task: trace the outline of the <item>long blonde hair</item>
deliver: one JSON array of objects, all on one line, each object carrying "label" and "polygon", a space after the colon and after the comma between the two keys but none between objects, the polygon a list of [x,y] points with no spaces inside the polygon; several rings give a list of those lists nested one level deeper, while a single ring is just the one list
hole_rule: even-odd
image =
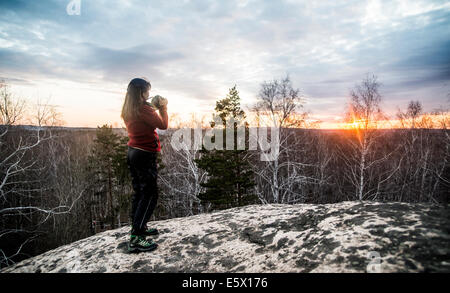
[{"label": "long blonde hair", "polygon": [[149,81],[145,78],[136,78],[131,80],[128,86],[126,95],[125,96],[125,100],[122,108],[121,117],[125,122],[134,119],[139,119],[140,115],[140,111],[143,104],[141,96],[145,92],[151,89],[151,85]]}]

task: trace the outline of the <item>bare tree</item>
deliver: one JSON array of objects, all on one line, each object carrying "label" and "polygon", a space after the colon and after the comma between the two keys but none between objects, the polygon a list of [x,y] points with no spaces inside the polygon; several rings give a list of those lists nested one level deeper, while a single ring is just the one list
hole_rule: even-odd
[{"label": "bare tree", "polygon": [[349,171],[347,175],[348,180],[354,185],[356,193],[356,197],[360,200],[366,199],[375,192],[373,188],[367,188],[370,175],[369,170],[373,165],[384,161],[388,155],[375,159],[373,150],[376,140],[381,134],[378,130],[378,123],[384,116],[380,106],[381,102],[381,96],[379,92],[380,83],[377,80],[377,76],[368,74],[361,83],[356,85],[354,89],[350,91],[351,100],[348,105],[348,110],[346,114],[347,121],[353,127],[352,131],[356,136],[356,141],[350,139],[350,145],[353,151],[350,155],[345,154],[344,159]]},{"label": "bare tree", "polygon": [[19,122],[23,117],[25,113],[25,100],[14,97],[10,90],[8,85],[4,81],[0,81],[0,124],[5,125],[14,125]]},{"label": "bare tree", "polygon": [[[163,143],[166,147],[162,149],[162,161],[164,168],[160,174],[159,178],[162,184],[162,188],[165,195],[163,203],[166,210],[170,212],[172,216],[187,216],[197,214],[205,211],[208,207],[202,205],[198,195],[205,190],[200,184],[205,182],[207,177],[207,173],[198,167],[195,160],[201,158],[200,149],[194,145],[196,133],[193,128],[198,128],[201,132],[201,127],[204,123],[206,116],[198,117],[192,113],[190,120],[178,125],[183,126],[186,134],[190,133],[190,145],[186,145],[185,141],[180,142],[182,148],[178,150],[173,149],[170,142],[175,131],[182,129],[180,128],[170,130],[164,137],[165,143]],[[201,142],[201,137],[196,139]]]},{"label": "bare tree", "polygon": [[29,120],[32,125],[43,126],[63,126],[64,122],[61,117],[61,113],[58,112],[55,105],[51,105],[50,101],[50,97],[46,98],[48,99],[43,100],[40,98],[38,98],[34,106],[34,110]]},{"label": "bare tree", "polygon": [[[401,188],[398,193],[401,199],[405,198],[412,199],[416,201],[426,201],[437,202],[436,197],[441,194],[440,189],[449,185],[449,180],[446,176],[445,172],[449,167],[449,136],[447,128],[448,124],[448,111],[444,109],[440,109],[430,113],[426,113],[422,112],[422,104],[418,101],[411,101],[408,106],[405,112],[399,110],[397,115],[404,130],[401,139],[401,151],[399,155],[405,160],[398,175]],[[436,139],[440,139],[440,143],[436,144]]]},{"label": "bare tree", "polygon": [[[254,158],[254,171],[257,176],[256,180],[258,184],[256,191],[261,202],[290,203],[295,203],[302,199],[302,190],[301,185],[308,181],[315,179],[310,176],[307,176],[304,171],[304,167],[311,167],[297,154],[301,152],[301,145],[306,142],[296,133],[288,128],[304,127],[305,121],[306,113],[300,112],[304,102],[299,89],[294,89],[288,75],[281,80],[274,80],[270,82],[262,82],[258,102],[253,106],[253,110],[256,114],[258,126],[263,126],[270,127],[277,132],[275,135],[270,134],[271,139],[276,139],[279,148],[275,154],[273,160],[263,163]],[[258,149],[262,149],[260,143]]]},{"label": "bare tree", "polygon": [[[0,250],[0,267],[9,265],[14,262],[14,258],[20,255],[23,247],[40,235],[38,231],[40,226],[49,220],[52,216],[67,213],[72,209],[75,201],[65,202],[53,202],[42,198],[42,193],[46,193],[48,187],[42,185],[41,173],[44,169],[37,154],[45,143],[53,139],[52,135],[39,128],[28,130],[15,125],[26,115],[26,105],[24,101],[13,96],[6,85],[2,84],[0,91],[1,106],[0,111],[2,125],[0,127],[0,211],[1,218],[0,227],[0,242],[2,246]],[[21,239],[20,243],[12,243],[8,241],[14,234],[17,239]],[[8,249],[3,249],[6,244]]]},{"label": "bare tree", "polygon": [[410,101],[410,102],[405,113],[403,112],[399,109],[397,115],[398,118],[403,128],[412,128],[412,129],[416,128],[417,121],[422,113],[422,104],[418,101]]}]

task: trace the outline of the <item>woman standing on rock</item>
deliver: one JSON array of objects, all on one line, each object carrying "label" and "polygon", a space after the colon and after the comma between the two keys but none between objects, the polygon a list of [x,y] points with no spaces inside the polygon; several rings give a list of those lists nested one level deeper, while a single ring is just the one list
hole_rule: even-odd
[{"label": "woman standing on rock", "polygon": [[[129,139],[128,146],[127,162],[131,175],[134,193],[133,195],[131,212],[132,226],[130,240],[128,246],[129,252],[148,251],[156,249],[157,245],[155,242],[146,240],[146,236],[159,234],[156,228],[148,229],[146,225],[156,206],[158,197],[157,180],[157,153],[161,151],[160,141],[155,128],[167,129],[168,125],[167,100],[160,96],[155,96],[152,100],[151,104],[147,102],[151,85],[149,81],[144,78],[136,78],[130,81],[123,106],[121,116],[126,125]],[[155,108],[159,110],[159,115],[156,111]]]}]

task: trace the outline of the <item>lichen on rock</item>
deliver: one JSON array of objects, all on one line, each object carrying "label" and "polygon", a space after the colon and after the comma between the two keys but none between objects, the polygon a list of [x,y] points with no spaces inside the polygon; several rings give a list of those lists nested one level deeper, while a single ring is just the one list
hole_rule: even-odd
[{"label": "lichen on rock", "polygon": [[425,204],[364,202],[343,202],[335,204],[315,205],[311,204],[283,205],[279,204],[253,205],[193,216],[152,222],[151,226],[157,227],[161,234],[150,237],[160,245],[156,251],[136,254],[126,253],[130,227],[125,227],[100,233],[25,260],[2,270],[3,272],[181,272],[370,272],[374,264],[379,272],[450,272],[450,238],[449,233],[450,221],[449,206]]}]

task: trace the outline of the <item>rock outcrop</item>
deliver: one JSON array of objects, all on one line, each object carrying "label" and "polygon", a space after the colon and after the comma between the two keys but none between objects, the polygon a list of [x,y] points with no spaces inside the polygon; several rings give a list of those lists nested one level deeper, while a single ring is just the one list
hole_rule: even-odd
[{"label": "rock outcrop", "polygon": [[97,234],[28,259],[2,270],[2,272],[246,272],[446,272],[450,272],[450,207],[426,204],[361,202],[343,202],[337,204],[315,205],[306,204],[290,205],[273,204],[269,205],[254,205],[194,216],[153,222],[148,223],[160,231],[160,235],[152,237],[160,246],[154,251],[129,255],[126,250],[130,227],[124,227]]}]

